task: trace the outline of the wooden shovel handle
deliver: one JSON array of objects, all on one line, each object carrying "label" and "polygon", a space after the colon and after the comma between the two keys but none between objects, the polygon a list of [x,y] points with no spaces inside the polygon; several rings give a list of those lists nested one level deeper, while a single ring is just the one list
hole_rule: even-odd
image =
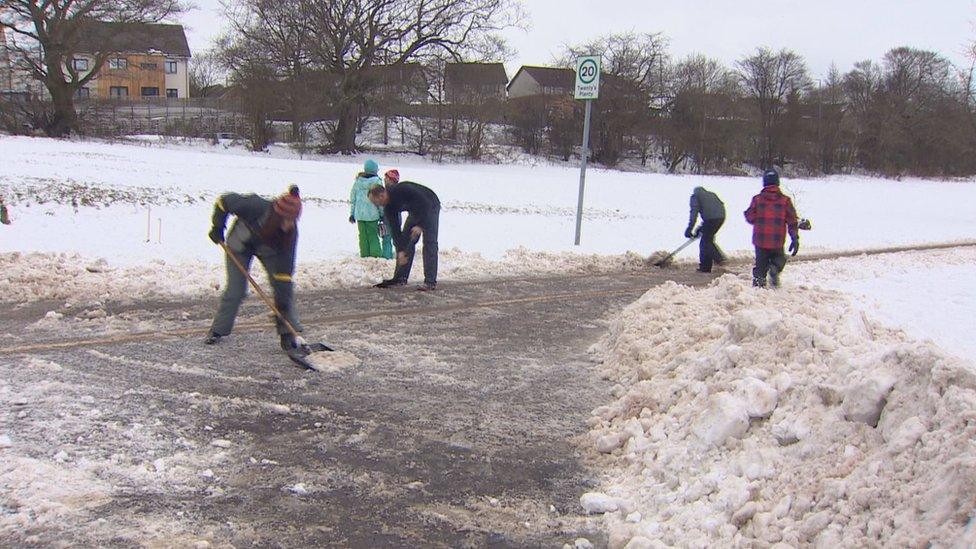
[{"label": "wooden shovel handle", "polygon": [[226,254],[236,266],[243,276],[245,276],[251,286],[259,295],[264,302],[283,323],[292,336],[297,339],[299,335],[293,326],[281,313],[270,298],[256,282],[244,266],[225,242],[219,242],[219,244]]}]

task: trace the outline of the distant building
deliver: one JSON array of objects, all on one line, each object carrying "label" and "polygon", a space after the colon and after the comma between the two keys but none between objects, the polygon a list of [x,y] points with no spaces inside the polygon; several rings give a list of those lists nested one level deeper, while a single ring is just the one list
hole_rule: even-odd
[{"label": "distant building", "polygon": [[17,65],[16,58],[8,48],[4,28],[0,27],[0,98],[27,98],[35,94],[42,93],[43,85],[33,80],[25,70]]},{"label": "distant building", "polygon": [[79,98],[120,99],[156,98],[183,99],[189,97],[189,81],[188,64],[191,54],[183,27],[179,25],[139,23],[116,23],[96,21],[88,21],[81,28],[79,35],[78,52],[70,62],[80,74],[85,74],[94,68],[95,56],[100,53],[111,52],[98,74],[83,88],[78,91]]},{"label": "distant building", "polygon": [[430,100],[429,83],[424,67],[418,63],[404,63],[393,65],[377,65],[367,68],[364,76],[372,90],[370,95],[374,99],[398,102],[409,104],[421,104],[426,103]]},{"label": "distant building", "polygon": [[453,104],[469,104],[489,99],[501,101],[505,99],[508,79],[503,63],[448,63],[445,68],[444,81],[446,102]]},{"label": "distant building", "polygon": [[522,66],[509,83],[507,89],[509,98],[513,99],[524,97],[546,95],[558,96],[573,95],[575,87],[575,73],[572,69],[532,66]]}]

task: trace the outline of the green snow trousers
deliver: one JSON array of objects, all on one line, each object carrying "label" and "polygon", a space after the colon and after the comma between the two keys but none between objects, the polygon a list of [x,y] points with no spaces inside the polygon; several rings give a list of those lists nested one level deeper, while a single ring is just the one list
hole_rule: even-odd
[{"label": "green snow trousers", "polygon": [[383,257],[378,231],[379,221],[357,221],[358,229],[360,256],[364,258],[368,257],[379,258]]}]

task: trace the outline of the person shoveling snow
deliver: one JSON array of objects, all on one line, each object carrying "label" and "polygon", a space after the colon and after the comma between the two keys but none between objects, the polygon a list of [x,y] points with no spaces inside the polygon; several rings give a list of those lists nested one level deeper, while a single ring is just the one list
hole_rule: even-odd
[{"label": "person shoveling snow", "polygon": [[[698,272],[710,273],[714,264],[722,265],[726,259],[725,255],[715,242],[715,238],[725,221],[726,213],[724,204],[716,194],[699,186],[694,189],[690,201],[690,213],[689,222],[684,234],[686,238],[692,239],[694,235],[700,236],[700,256]],[[702,224],[694,230],[699,215],[702,220]]]},{"label": "person shoveling snow", "polygon": [[[227,266],[227,283],[211,328],[205,340],[205,344],[216,344],[223,337],[231,333],[240,305],[243,300],[249,283],[273,311],[282,349],[294,360],[307,368],[316,369],[305,358],[314,351],[332,351],[323,344],[308,345],[299,334],[302,330],[294,305],[293,278],[298,234],[297,223],[301,213],[302,205],[298,187],[292,186],[287,193],[271,201],[254,194],[227,193],[219,197],[215,205],[209,237],[225,251]],[[249,267],[255,255],[265,268],[274,293],[273,303],[249,275]],[[226,239],[224,232],[228,215],[235,215],[236,219]]]}]

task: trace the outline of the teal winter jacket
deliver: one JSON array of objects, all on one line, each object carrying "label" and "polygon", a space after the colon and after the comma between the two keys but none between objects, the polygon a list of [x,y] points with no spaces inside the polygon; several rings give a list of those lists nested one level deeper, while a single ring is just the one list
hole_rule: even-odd
[{"label": "teal winter jacket", "polygon": [[350,196],[351,207],[350,214],[356,221],[377,221],[381,219],[382,215],[382,210],[371,203],[368,197],[368,193],[371,188],[378,185],[382,187],[383,181],[376,175],[366,175],[361,173],[357,177],[353,185]]}]

